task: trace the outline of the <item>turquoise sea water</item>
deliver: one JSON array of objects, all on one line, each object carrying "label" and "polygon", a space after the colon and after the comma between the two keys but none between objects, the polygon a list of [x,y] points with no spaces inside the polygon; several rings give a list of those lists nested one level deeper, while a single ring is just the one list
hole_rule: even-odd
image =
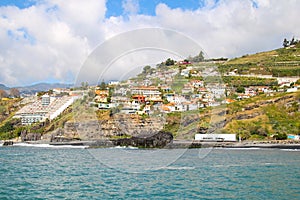
[{"label": "turquoise sea water", "polygon": [[[94,154],[108,153],[114,149],[96,149],[92,150],[60,148],[62,149],[27,147],[0,147],[0,199],[121,199],[300,199],[300,151],[287,151],[276,149],[213,149],[205,156],[200,158],[198,149],[189,149],[173,163],[156,169],[134,173],[110,166],[106,163],[102,164],[101,160],[95,158]],[[151,150],[131,150],[138,155]],[[118,159],[114,155],[111,159],[118,164]],[[168,154],[162,154],[160,160],[164,160]],[[126,154],[122,154],[122,163],[126,158]],[[149,168],[145,163],[140,167]],[[123,166],[120,161],[119,166]]]}]

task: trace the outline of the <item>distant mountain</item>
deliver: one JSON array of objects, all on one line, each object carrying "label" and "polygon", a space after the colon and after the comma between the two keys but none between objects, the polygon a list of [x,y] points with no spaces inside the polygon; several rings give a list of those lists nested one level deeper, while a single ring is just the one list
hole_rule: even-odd
[{"label": "distant mountain", "polygon": [[72,84],[53,83],[52,84],[48,83],[39,83],[37,84],[31,85],[29,86],[17,87],[21,93],[34,93],[42,91],[47,91],[56,88],[69,88],[73,86]]},{"label": "distant mountain", "polygon": [[3,90],[9,90],[10,88],[4,85],[5,84],[0,84],[0,89]]}]

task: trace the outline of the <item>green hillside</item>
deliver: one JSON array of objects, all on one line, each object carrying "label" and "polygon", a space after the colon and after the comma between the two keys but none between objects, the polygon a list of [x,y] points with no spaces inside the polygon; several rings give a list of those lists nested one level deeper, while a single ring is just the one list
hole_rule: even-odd
[{"label": "green hillside", "polygon": [[272,96],[262,95],[242,101],[238,101],[227,106],[226,125],[222,128],[222,132],[230,133],[234,133],[241,134],[243,139],[262,139],[275,137],[280,136],[286,137],[286,135],[291,134],[300,134],[300,91],[293,93],[279,93]]},{"label": "green hillside", "polygon": [[[235,133],[240,135],[244,139],[270,139],[274,138],[285,139],[288,134],[300,134],[300,91],[292,93],[286,92],[286,88],[281,88],[276,78],[268,78],[252,76],[234,76],[237,74],[251,74],[272,75],[276,77],[295,76],[300,76],[300,43],[275,50],[248,55],[226,61],[218,64],[219,69],[223,74],[223,82],[228,86],[226,95],[226,98],[232,100],[230,104],[224,104],[218,107],[207,106],[194,110],[177,112],[173,112],[166,114],[166,122],[163,129],[172,133],[176,139],[193,139],[196,133],[209,133],[213,132],[224,133]],[[0,140],[10,139],[20,136],[21,132],[27,131],[29,133],[39,134],[44,135],[54,130],[63,128],[66,122],[71,122],[76,118],[81,122],[93,120],[93,116],[97,116],[98,120],[106,122],[115,120],[110,117],[112,112],[108,111],[99,110],[95,107],[91,107],[88,103],[93,101],[94,95],[93,89],[86,100],[79,100],[66,110],[58,117],[50,122],[38,123],[27,126],[22,125],[19,120],[13,118],[15,112],[23,106],[20,99],[11,99],[5,98],[0,100]],[[201,74],[193,77],[191,70],[188,77],[176,74],[170,86],[178,94],[190,80],[204,80]],[[248,99],[236,98],[245,92],[245,88],[250,86],[252,87],[263,86],[268,86],[273,93],[264,94],[256,88],[257,95]],[[141,74],[132,79],[138,83],[146,79],[147,75],[153,73],[154,69],[147,65]],[[182,67],[174,64],[169,66],[165,65],[160,66],[159,70],[166,71],[170,68],[176,69]],[[213,65],[213,63],[203,62],[192,71],[198,72],[202,66]],[[154,77],[153,85],[157,85],[167,81],[162,81],[158,77]],[[288,87],[299,85],[299,80]],[[205,79],[213,79],[207,82],[214,82],[213,76]],[[142,116],[140,121],[145,121],[146,116]],[[138,127],[140,124],[136,122],[135,126]],[[188,66],[184,66],[181,70],[183,70]],[[107,130],[111,131],[109,127],[108,124]],[[218,76],[216,82],[219,82]]]},{"label": "green hillside", "polygon": [[287,47],[265,52],[262,52],[250,55],[245,55],[239,58],[235,58],[228,61],[220,65],[219,66],[220,71],[225,74],[231,72],[236,69],[238,74],[253,74],[272,75],[277,77],[292,76],[300,75],[300,42],[296,43],[298,44]]},{"label": "green hillside", "polygon": [[178,113],[180,112],[168,114],[165,130],[173,133],[176,139],[193,139],[195,132],[210,133],[208,132],[221,133],[232,133],[240,135],[243,140],[278,139],[286,139],[288,134],[300,134],[300,93],[299,91],[295,93],[278,93],[272,96],[268,96],[264,94],[245,100],[235,102],[224,107],[224,106],[202,110],[197,113]]}]

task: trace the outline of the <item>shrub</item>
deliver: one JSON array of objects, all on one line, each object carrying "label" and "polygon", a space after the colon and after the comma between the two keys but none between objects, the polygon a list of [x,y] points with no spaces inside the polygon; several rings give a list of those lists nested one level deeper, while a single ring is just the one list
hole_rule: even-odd
[{"label": "shrub", "polygon": [[273,136],[273,138],[277,140],[283,140],[287,139],[287,134],[285,133],[279,133]]}]

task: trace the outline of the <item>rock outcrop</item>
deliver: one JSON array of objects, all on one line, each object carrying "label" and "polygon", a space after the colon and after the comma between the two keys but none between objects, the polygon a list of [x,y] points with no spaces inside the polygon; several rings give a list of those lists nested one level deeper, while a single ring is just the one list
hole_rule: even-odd
[{"label": "rock outcrop", "polygon": [[30,133],[25,130],[23,131],[22,131],[20,135],[21,139],[22,142],[31,141],[36,141],[41,140],[42,134],[40,133]]},{"label": "rock outcrop", "polygon": [[134,136],[145,135],[149,136],[149,134],[158,132],[163,129],[164,120],[157,118],[143,118],[137,115],[129,115],[119,114],[109,119],[100,120],[80,121],[76,122],[70,121],[65,123],[64,128],[52,132],[51,140],[62,139],[67,140],[65,139],[79,138],[83,140],[100,140],[117,136]]},{"label": "rock outcrop", "polygon": [[114,145],[117,146],[129,146],[147,148],[162,148],[171,143],[172,143],[173,139],[173,135],[171,133],[163,131],[160,131],[155,134],[149,136],[148,134],[137,136],[135,136],[131,138],[127,138],[111,140]]},{"label": "rock outcrop", "polygon": [[4,141],[3,146],[12,146],[13,145],[13,141]]}]

